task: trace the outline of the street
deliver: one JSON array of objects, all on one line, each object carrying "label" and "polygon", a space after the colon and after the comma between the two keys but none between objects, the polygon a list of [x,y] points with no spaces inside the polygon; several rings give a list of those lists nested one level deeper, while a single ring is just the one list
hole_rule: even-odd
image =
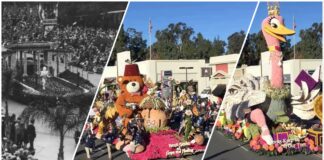
[{"label": "street", "polygon": [[[34,144],[36,150],[35,157],[41,160],[45,159],[48,160],[53,160],[57,159],[57,155],[59,148],[59,136],[57,133],[51,132],[51,131],[45,122],[44,124],[40,121],[35,120],[36,135],[37,134]],[[76,145],[73,136],[73,132],[69,133],[67,133],[64,140],[64,158],[67,159],[72,159],[72,157],[74,153]],[[9,115],[15,114],[18,118],[22,112],[27,106],[24,105],[11,100],[8,101],[9,109]],[[97,86],[101,77],[101,75],[95,73],[89,74],[85,71],[83,71],[83,73],[79,75],[89,80],[93,85]],[[77,73],[77,71],[81,72],[81,69],[77,69],[76,67],[71,67],[71,71]],[[64,65],[60,65],[60,70],[63,71],[64,67]],[[2,101],[2,105],[4,108],[5,104],[4,101]],[[57,153],[55,154],[52,153]]]},{"label": "street", "polygon": [[322,155],[309,155],[299,154],[292,156],[274,156],[270,157],[266,156],[260,156],[257,154],[249,150],[249,144],[247,143],[243,143],[239,141],[231,139],[226,138],[223,134],[223,133],[217,130],[215,130],[211,139],[209,143],[208,149],[204,158],[204,160],[236,160],[234,159],[241,160],[321,160]]},{"label": "street", "polygon": [[[96,146],[95,150],[93,150],[92,156],[92,160],[107,160],[108,157],[107,152],[106,144],[102,141],[97,140],[96,142]],[[82,144],[80,144],[77,151],[74,159],[77,160],[83,160],[87,159],[85,150],[84,149],[84,145]],[[123,151],[118,151],[114,149],[112,149],[112,158],[115,160],[124,160],[129,159]]]},{"label": "street", "polygon": [[[59,137],[57,133],[51,132],[51,131],[46,124],[36,120],[34,126],[35,124],[36,132],[36,138],[34,143],[35,149],[36,150],[35,157],[39,159],[40,160],[55,160],[57,159],[57,155],[59,148]],[[64,140],[64,158],[67,159],[72,159],[73,154],[76,146],[73,137],[73,133],[67,133]],[[24,105],[11,100],[8,101],[9,109],[9,115],[16,114],[18,117],[27,106]],[[4,101],[2,101],[2,105],[4,108]]]}]

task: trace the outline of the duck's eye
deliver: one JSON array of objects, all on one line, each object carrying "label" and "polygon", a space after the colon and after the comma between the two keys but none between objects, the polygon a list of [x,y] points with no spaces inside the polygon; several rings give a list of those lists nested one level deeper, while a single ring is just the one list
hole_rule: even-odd
[{"label": "duck's eye", "polygon": [[280,23],[278,19],[274,18],[273,17],[270,21],[270,26],[273,28],[277,28],[278,27]]}]

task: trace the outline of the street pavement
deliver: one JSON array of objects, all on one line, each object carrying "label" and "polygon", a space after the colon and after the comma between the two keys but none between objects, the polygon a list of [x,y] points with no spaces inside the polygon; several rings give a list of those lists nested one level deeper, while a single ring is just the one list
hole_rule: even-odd
[{"label": "street pavement", "polygon": [[[36,120],[34,125],[35,125],[37,135],[34,144],[35,150],[36,152],[34,156],[40,160],[56,160],[59,148],[59,142],[60,138],[58,133],[52,132],[49,128],[46,123],[42,123],[42,121],[38,121]],[[64,139],[64,158],[68,160],[72,159],[76,146],[73,136],[74,132],[69,132],[71,133],[67,133]],[[75,73],[80,72],[80,76],[90,81],[96,88],[99,83],[101,76],[101,74],[91,73],[86,72],[88,71],[83,71],[79,68],[75,67],[71,67],[71,71]],[[9,115],[15,114],[17,118],[18,117],[19,117],[23,111],[27,106],[23,104],[21,104],[11,100],[8,101],[9,111]],[[60,71],[63,71],[64,67],[64,65],[59,65],[60,69]],[[5,111],[4,107],[5,105],[4,101],[2,101],[3,112],[4,111]]]},{"label": "street pavement", "polygon": [[[96,143],[96,147],[93,151],[92,156],[91,154],[92,158],[91,160],[106,160],[108,159],[108,155],[106,145],[103,141],[97,140]],[[80,144],[76,153],[74,160],[87,160],[86,153],[84,149],[84,144]],[[116,149],[112,149],[112,158],[115,160],[127,160],[128,158],[126,154],[122,151],[117,151]]]},{"label": "street pavement", "polygon": [[[48,127],[46,123],[43,124],[41,121],[36,120],[34,126],[35,124],[36,132],[36,138],[34,144],[35,150],[36,152],[34,156],[40,160],[56,160],[59,149],[59,141],[60,139],[58,134],[51,131]],[[73,136],[73,133],[69,133],[65,136],[64,143],[64,158],[68,160],[72,159],[72,157],[74,153],[76,145],[75,144]],[[27,106],[24,105],[11,100],[8,101],[9,111],[9,115],[15,114],[17,118]],[[2,101],[2,107],[6,106],[5,105],[4,101]]]},{"label": "street pavement", "polygon": [[292,156],[271,156],[273,157],[265,156],[260,156],[257,154],[249,150],[249,145],[248,143],[244,143],[236,140],[226,138],[220,131],[215,130],[211,139],[209,143],[209,146],[207,150],[205,155],[204,160],[321,160],[322,155],[318,154],[314,155],[309,155],[299,154]]},{"label": "street pavement", "polygon": [[[102,141],[97,140],[96,143],[96,147],[92,155],[91,160],[107,160],[108,157],[107,152],[106,144]],[[83,144],[79,146],[75,156],[75,159],[73,160],[87,160],[86,153],[84,149],[84,145]],[[126,154],[122,151],[118,151],[114,149],[112,151],[112,159],[115,160],[125,160],[129,159]],[[185,157],[185,158],[193,160],[200,160],[202,157],[203,153],[198,153],[200,154]],[[181,159],[180,157],[179,159]]]}]

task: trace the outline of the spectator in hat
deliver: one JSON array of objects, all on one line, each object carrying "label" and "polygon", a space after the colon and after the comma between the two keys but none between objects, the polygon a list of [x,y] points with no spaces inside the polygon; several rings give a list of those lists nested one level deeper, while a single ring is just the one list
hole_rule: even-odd
[{"label": "spectator in hat", "polygon": [[34,119],[31,119],[29,124],[27,128],[28,141],[30,144],[29,150],[30,148],[30,150],[34,150],[34,140],[36,137],[36,130],[34,124]]}]

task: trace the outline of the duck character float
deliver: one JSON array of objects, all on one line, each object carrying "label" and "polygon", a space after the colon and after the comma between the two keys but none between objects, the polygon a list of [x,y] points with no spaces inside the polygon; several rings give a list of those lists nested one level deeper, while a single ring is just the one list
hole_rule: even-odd
[{"label": "duck character float", "polygon": [[143,94],[142,91],[144,84],[142,77],[141,77],[139,69],[137,64],[127,64],[125,67],[124,76],[121,76],[117,77],[117,81],[121,91],[115,103],[116,108],[118,113],[120,117],[128,118],[132,118],[133,112],[137,110],[137,107],[140,102],[146,97],[146,94]]},{"label": "duck character float", "polygon": [[[284,87],[283,78],[283,64],[282,62],[283,58],[283,54],[281,50],[280,43],[282,42],[286,42],[285,36],[291,35],[295,34],[295,31],[290,29],[286,28],[284,24],[284,20],[282,16],[280,16],[279,6],[278,2],[273,5],[268,5],[268,14],[269,16],[264,19],[262,23],[262,32],[268,47],[270,54],[270,63],[271,68],[270,79],[270,87],[266,91],[267,95],[271,100],[270,105],[267,112],[267,116],[274,121],[278,121],[278,117],[286,114],[285,109],[286,107],[285,100],[289,95],[289,90]],[[280,94],[282,93],[288,93],[286,94]]]}]

